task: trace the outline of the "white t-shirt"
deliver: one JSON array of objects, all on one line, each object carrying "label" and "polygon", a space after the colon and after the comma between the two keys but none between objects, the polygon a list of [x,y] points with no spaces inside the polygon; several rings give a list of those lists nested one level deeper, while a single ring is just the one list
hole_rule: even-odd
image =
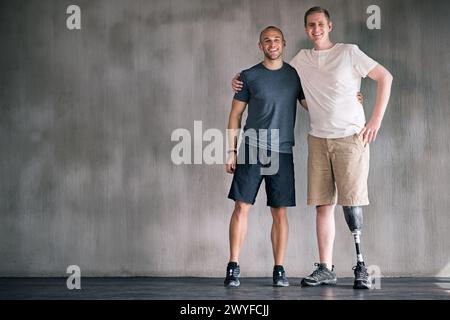
[{"label": "white t-shirt", "polygon": [[357,100],[357,92],[360,91],[361,78],[365,78],[370,71],[376,66],[377,62],[372,59],[359,49],[357,45],[337,43],[332,48],[324,50],[304,49],[297,54],[290,63],[297,71],[300,77],[310,115],[311,135],[322,138],[337,138],[346,137],[360,132],[366,123],[363,106]]}]

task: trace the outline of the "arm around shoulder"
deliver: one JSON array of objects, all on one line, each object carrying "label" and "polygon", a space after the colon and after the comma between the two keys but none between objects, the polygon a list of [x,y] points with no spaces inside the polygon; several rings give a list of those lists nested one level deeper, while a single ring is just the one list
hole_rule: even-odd
[{"label": "arm around shoulder", "polygon": [[303,108],[307,111],[309,111],[308,108],[308,107],[307,103],[305,99],[301,99],[303,100],[300,100],[300,103]]}]

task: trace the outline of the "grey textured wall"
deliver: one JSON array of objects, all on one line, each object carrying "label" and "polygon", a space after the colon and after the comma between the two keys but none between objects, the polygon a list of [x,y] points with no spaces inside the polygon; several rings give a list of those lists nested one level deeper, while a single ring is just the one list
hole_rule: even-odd
[{"label": "grey textured wall", "polygon": [[[173,165],[170,157],[172,148],[171,133],[176,128],[193,129],[195,119],[203,121],[203,130],[214,128],[225,129],[232,96],[228,83],[235,72],[259,62],[262,58],[256,46],[259,32],[266,25],[275,24],[283,29],[288,42],[285,57],[288,62],[301,48],[310,47],[303,30],[303,13],[316,2],[307,1],[165,0],[143,1],[80,0],[76,2],[82,10],[82,30],[70,31],[66,28],[66,9],[73,1],[10,1],[1,1],[0,20],[1,56],[0,63],[0,276],[64,276],[67,265],[78,264],[84,275],[222,276],[228,257],[228,224],[233,205],[226,197],[232,176],[226,174],[222,165]],[[450,124],[449,91],[450,1],[396,0],[324,0],[320,4],[330,9],[334,23],[333,40],[358,44],[366,52],[389,69],[395,77],[391,99],[379,137],[371,149],[370,194],[372,205],[366,208],[363,247],[367,263],[378,265],[385,276],[416,275],[450,275],[450,196]],[[298,111],[295,156],[298,207],[289,210],[290,236],[286,265],[289,275],[301,276],[310,272],[317,257],[314,209],[306,206],[306,135],[308,131],[308,113]],[[251,212],[248,236],[242,253],[241,264],[244,276],[269,276],[273,263],[270,242],[271,216],[265,205],[265,192],[260,192],[257,203]],[[338,207],[334,261],[339,275],[350,275],[355,259],[351,236]],[[366,8],[372,4],[378,4],[383,12],[381,30],[368,30]],[[375,97],[375,82],[366,79],[364,86],[366,115],[370,115]]]}]

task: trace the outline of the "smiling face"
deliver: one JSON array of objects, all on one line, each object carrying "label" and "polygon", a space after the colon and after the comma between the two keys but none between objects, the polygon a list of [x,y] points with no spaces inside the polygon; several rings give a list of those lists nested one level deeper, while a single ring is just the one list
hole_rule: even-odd
[{"label": "smiling face", "polygon": [[259,47],[264,54],[267,59],[272,60],[276,60],[280,59],[283,51],[283,47],[285,46],[285,42],[283,38],[283,34],[278,30],[274,28],[266,28],[261,34],[260,38]]},{"label": "smiling face", "polygon": [[317,13],[312,13],[307,16],[306,19],[305,31],[310,40],[316,45],[318,45],[329,42],[329,34],[332,29],[332,22],[327,19],[326,15],[322,12],[315,12]]}]

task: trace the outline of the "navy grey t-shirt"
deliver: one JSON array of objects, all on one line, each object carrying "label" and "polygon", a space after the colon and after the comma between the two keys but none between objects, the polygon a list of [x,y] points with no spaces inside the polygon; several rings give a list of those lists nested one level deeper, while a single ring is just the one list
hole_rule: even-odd
[{"label": "navy grey t-shirt", "polygon": [[[297,106],[297,100],[305,99],[301,84],[300,79],[295,69],[287,63],[283,61],[283,66],[277,70],[272,70],[268,69],[261,63],[241,72],[240,79],[243,83],[243,89],[235,94],[234,99],[248,103],[248,115],[244,129],[244,136],[246,143],[252,146],[284,153],[292,153],[292,148],[295,144],[294,135],[294,130]],[[274,131],[270,129],[279,129]]]}]

